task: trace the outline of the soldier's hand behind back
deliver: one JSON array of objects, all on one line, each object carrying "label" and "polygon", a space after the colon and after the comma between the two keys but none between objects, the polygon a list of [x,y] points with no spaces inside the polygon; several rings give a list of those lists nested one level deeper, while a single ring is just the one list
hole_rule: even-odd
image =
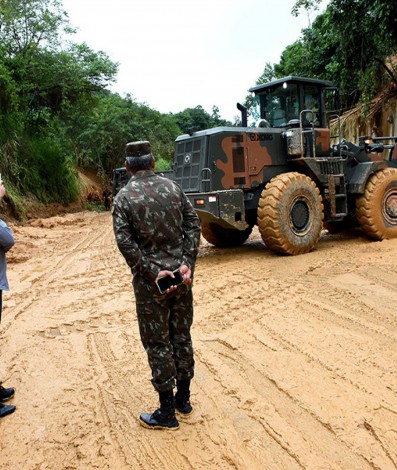
[{"label": "soldier's hand behind back", "polygon": [[[161,270],[158,274],[156,280],[155,278],[155,283],[157,283],[158,279],[165,276],[169,276],[173,278],[175,278],[175,276],[173,272],[168,270]],[[168,294],[173,291],[177,289],[178,286],[174,285],[176,286],[172,286],[164,292],[166,293],[164,294]]]},{"label": "soldier's hand behind back", "polygon": [[189,286],[192,282],[191,275],[191,270],[188,266],[184,265],[181,265],[179,269],[182,275],[184,283]]}]

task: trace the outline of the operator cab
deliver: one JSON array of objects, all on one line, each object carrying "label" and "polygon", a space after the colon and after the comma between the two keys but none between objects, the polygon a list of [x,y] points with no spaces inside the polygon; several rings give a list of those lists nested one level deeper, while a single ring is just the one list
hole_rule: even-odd
[{"label": "operator cab", "polygon": [[323,80],[311,79],[303,77],[290,76],[288,77],[252,87],[249,91],[255,93],[254,102],[254,117],[262,121],[258,124],[263,127],[282,128],[289,126],[295,127],[300,125],[301,119],[304,127],[311,126],[318,128],[326,128],[325,90],[335,90],[331,82]]}]

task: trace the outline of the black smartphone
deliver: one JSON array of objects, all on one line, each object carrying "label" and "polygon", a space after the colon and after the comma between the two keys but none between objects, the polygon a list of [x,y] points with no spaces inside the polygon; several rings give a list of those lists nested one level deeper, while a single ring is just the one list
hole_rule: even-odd
[{"label": "black smartphone", "polygon": [[156,282],[157,286],[161,294],[164,294],[167,290],[168,289],[173,286],[177,286],[183,283],[183,278],[178,268],[177,270],[173,271],[175,278],[170,277],[172,276],[168,276],[160,277]]}]

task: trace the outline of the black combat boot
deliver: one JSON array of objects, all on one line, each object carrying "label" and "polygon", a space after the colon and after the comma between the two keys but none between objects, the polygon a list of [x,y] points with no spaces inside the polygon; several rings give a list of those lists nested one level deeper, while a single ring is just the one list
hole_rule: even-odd
[{"label": "black combat boot", "polygon": [[16,407],[13,405],[8,405],[0,404],[0,418],[2,418],[12,413],[16,410]]},{"label": "black combat boot", "polygon": [[142,413],[140,416],[140,424],[144,427],[151,429],[162,429],[175,430],[179,428],[179,424],[176,418],[175,413],[175,403],[173,394],[173,390],[165,392],[159,392],[160,408],[155,411],[151,414],[147,413]]},{"label": "black combat boot", "polygon": [[4,388],[0,383],[0,402],[4,402],[12,398],[13,397],[15,392],[14,388]]},{"label": "black combat boot", "polygon": [[177,391],[175,397],[175,407],[177,411],[186,416],[192,413],[193,409],[190,403],[190,379],[183,381],[177,381]]}]

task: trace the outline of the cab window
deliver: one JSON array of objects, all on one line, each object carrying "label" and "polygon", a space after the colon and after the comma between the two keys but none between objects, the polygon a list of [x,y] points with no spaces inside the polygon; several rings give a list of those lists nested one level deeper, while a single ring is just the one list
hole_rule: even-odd
[{"label": "cab window", "polygon": [[261,113],[261,118],[266,119],[269,123],[271,127],[285,127],[291,119],[299,119],[299,107],[298,88],[296,84],[289,84],[285,83],[271,89],[260,95]]},{"label": "cab window", "polygon": [[317,127],[321,125],[321,121],[320,98],[320,91],[318,87],[305,85],[304,88],[304,110],[312,112],[307,114],[307,120],[313,123],[314,126]]}]

